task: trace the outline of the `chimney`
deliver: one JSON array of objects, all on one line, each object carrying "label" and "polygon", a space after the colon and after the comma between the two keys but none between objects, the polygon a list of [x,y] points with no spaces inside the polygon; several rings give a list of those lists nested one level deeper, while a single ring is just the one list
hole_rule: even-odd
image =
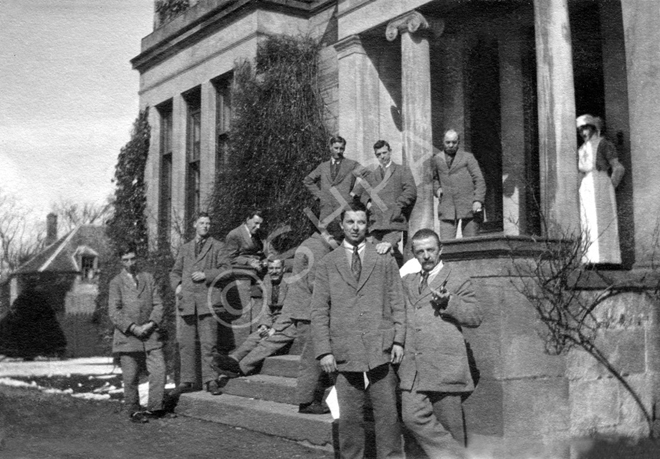
[{"label": "chimney", "polygon": [[47,216],[47,228],[45,244],[47,247],[57,241],[58,237],[57,236],[57,222],[58,218],[56,213],[49,213]]}]

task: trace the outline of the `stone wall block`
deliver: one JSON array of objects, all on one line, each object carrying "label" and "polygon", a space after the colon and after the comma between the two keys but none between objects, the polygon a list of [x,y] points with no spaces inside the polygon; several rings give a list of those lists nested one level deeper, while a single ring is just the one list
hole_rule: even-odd
[{"label": "stone wall block", "polygon": [[[619,409],[620,415],[620,429],[624,429],[625,433],[638,437],[648,435],[648,427],[643,413],[637,402],[634,399],[631,393],[624,388],[622,384],[618,384],[619,397],[620,405]],[[652,413],[653,397],[653,376],[641,374],[627,377],[626,380],[640,399],[648,412]]]},{"label": "stone wall block", "polygon": [[467,399],[464,404],[465,420],[468,433],[477,433],[481,435],[489,435],[501,437],[503,434],[504,425],[503,398],[503,382],[482,378],[477,385],[475,390]]},{"label": "stone wall block", "polygon": [[567,379],[559,378],[543,378],[505,381],[503,390],[504,431],[505,437],[525,437],[529,439],[548,436],[555,437],[564,437],[569,429],[571,413],[569,402],[569,387]]},{"label": "stone wall block", "polygon": [[620,393],[617,380],[608,378],[588,381],[582,380],[575,380],[570,382],[570,416],[571,434],[577,436],[587,435],[602,431],[603,428],[613,427],[619,424],[619,397]]}]

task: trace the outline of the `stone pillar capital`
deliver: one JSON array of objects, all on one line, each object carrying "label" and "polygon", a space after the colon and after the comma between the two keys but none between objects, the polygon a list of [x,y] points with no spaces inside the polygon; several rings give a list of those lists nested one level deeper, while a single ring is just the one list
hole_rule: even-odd
[{"label": "stone pillar capital", "polygon": [[388,41],[394,41],[399,34],[409,33],[412,34],[417,32],[418,30],[425,31],[433,36],[438,37],[443,33],[445,25],[443,19],[428,19],[423,15],[417,11],[413,10],[402,15],[392,20],[387,26],[385,35]]}]

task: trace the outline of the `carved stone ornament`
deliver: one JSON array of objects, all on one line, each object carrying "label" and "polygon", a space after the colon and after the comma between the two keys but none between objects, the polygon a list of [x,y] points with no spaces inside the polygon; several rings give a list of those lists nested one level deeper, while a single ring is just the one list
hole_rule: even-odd
[{"label": "carved stone ornament", "polygon": [[412,34],[418,31],[419,29],[426,30],[435,36],[440,36],[444,30],[444,21],[440,19],[427,20],[422,14],[417,11],[413,10],[391,21],[387,26],[385,35],[388,41],[392,41],[396,39],[398,35],[407,32]]}]

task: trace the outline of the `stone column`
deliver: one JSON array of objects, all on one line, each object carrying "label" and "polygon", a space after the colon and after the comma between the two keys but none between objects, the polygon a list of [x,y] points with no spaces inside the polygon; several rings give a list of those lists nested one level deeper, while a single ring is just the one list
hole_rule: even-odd
[{"label": "stone column", "polygon": [[403,15],[389,23],[386,30],[386,38],[392,42],[400,34],[401,38],[403,146],[403,163],[410,167],[417,186],[417,200],[411,215],[409,226],[409,234],[413,234],[420,228],[434,228],[432,173],[431,161],[433,153],[432,130],[430,51],[429,38],[434,35],[441,35],[444,26],[443,22],[431,23],[416,10]]},{"label": "stone column", "polygon": [[200,157],[200,202],[202,210],[206,210],[209,197],[213,191],[216,169],[216,153],[215,155],[216,141],[215,137],[216,131],[216,90],[213,84],[209,80],[201,85],[201,134]]},{"label": "stone column", "polygon": [[[658,199],[658,176],[660,176],[660,164],[658,157],[657,125],[660,119],[660,81],[657,77],[660,72],[660,63],[657,58],[660,53],[660,10],[656,2],[642,1],[622,0],[621,5],[625,42],[630,130],[630,161],[632,166],[625,179],[631,183],[634,221],[635,265],[647,267],[657,263],[659,247],[654,239],[660,220],[660,207]],[[630,225],[630,223],[620,221],[620,225]]]},{"label": "stone column", "polygon": [[541,181],[541,206],[550,236],[557,236],[561,233],[576,234],[579,230],[577,151],[575,100],[571,42],[567,0],[535,0],[534,4],[537,65],[537,75],[540,171]]},{"label": "stone column", "polygon": [[[172,124],[172,214],[173,224],[180,224],[184,233],[188,230],[189,222],[185,222],[186,186],[187,164],[187,157],[186,144],[187,138],[186,134],[187,124],[187,105],[182,95],[178,94],[173,97]],[[177,241],[177,234],[172,233],[172,246],[184,241]]]},{"label": "stone column", "polygon": [[379,102],[377,70],[364,48],[360,37],[355,34],[342,40],[335,45],[338,61],[339,109],[339,134],[347,140],[346,156],[359,162],[364,165],[373,160],[373,144],[378,138],[378,125],[379,119],[378,106]]},{"label": "stone column", "polygon": [[498,42],[500,66],[501,133],[502,144],[503,216],[503,229],[505,235],[518,235],[525,232],[527,212],[525,198],[525,191],[530,184],[526,183],[525,169],[526,171],[525,156],[523,82],[521,50],[522,37],[519,31],[511,31],[500,35]]}]

